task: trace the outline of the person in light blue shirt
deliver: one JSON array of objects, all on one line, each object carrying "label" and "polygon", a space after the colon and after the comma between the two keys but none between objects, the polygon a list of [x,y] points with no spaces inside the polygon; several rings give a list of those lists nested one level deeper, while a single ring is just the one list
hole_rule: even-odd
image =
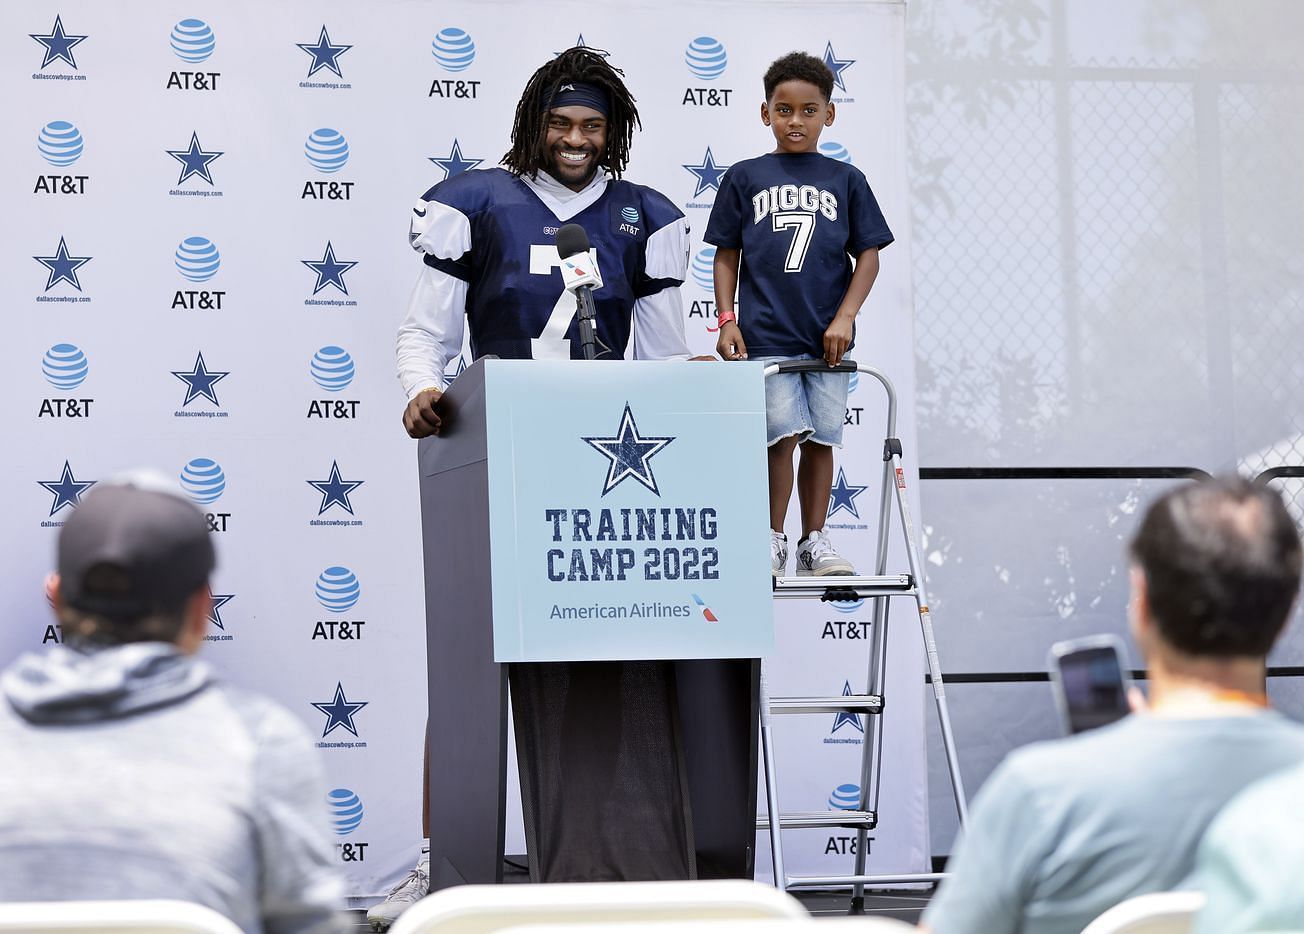
[{"label": "person in light blue shirt", "polygon": [[990,777],[973,803],[969,821],[947,867],[950,874],[925,912],[922,926],[937,934],[1076,934],[1103,911],[1133,896],[1178,888],[1191,874],[1202,835],[1228,800],[1257,780],[1304,761],[1304,728],[1266,708],[1265,657],[1286,623],[1300,586],[1301,538],[1277,492],[1232,477],[1185,484],[1163,495],[1147,512],[1132,543],[1130,626],[1149,667],[1149,707],[1110,726],[1015,751]]},{"label": "person in light blue shirt", "polygon": [[1194,886],[1207,894],[1206,906],[1196,919],[1195,934],[1236,934],[1253,931],[1304,931],[1304,889],[1299,882],[1304,873],[1304,821],[1299,806],[1304,797],[1304,765],[1260,781],[1237,796],[1215,819],[1199,848]]}]

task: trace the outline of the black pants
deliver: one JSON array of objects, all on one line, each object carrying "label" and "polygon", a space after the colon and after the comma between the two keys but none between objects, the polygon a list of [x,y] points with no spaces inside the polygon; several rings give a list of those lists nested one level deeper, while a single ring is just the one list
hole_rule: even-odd
[{"label": "black pants", "polygon": [[509,670],[529,861],[532,881],[597,881],[751,877],[756,775],[755,664],[749,660],[680,662],[586,662],[513,664]]}]

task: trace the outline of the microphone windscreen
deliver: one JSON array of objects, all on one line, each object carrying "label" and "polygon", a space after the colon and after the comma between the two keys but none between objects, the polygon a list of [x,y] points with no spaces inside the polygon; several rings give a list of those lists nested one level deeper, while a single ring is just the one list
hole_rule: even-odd
[{"label": "microphone windscreen", "polygon": [[570,223],[561,227],[556,234],[556,247],[560,258],[565,259],[577,254],[587,253],[590,248],[589,240],[584,229],[579,224]]}]

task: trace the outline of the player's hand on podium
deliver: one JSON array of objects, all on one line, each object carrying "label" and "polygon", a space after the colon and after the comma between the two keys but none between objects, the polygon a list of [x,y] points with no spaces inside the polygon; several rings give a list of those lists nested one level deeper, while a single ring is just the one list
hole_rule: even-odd
[{"label": "player's hand on podium", "polygon": [[747,356],[747,350],[740,330],[736,323],[728,322],[720,326],[716,349],[721,358],[726,361],[733,360],[745,360]]},{"label": "player's hand on podium", "polygon": [[403,415],[403,422],[405,429],[410,437],[417,439],[439,434],[442,427],[442,419],[436,411],[436,406],[442,396],[442,391],[434,388],[422,390],[408,402]]}]

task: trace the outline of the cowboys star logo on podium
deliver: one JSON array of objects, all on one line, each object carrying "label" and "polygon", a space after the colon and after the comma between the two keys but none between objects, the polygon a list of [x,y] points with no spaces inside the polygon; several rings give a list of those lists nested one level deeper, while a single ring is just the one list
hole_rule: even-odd
[{"label": "cowboys star logo on podium", "polygon": [[627,402],[615,437],[581,437],[585,442],[609,459],[608,471],[602,492],[603,497],[626,479],[632,477],[656,495],[661,496],[650,466],[650,459],[672,441],[673,437],[640,436],[631,408]]}]

